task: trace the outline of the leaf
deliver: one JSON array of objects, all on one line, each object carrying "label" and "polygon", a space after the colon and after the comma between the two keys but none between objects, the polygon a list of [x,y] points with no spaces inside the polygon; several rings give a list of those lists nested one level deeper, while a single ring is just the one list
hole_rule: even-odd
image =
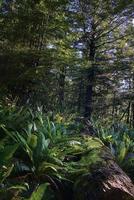
[{"label": "leaf", "polygon": [[22,185],[21,184],[19,185],[14,185],[6,189],[9,190],[14,190],[27,191],[28,188],[29,190],[29,187],[27,183],[26,183]]},{"label": "leaf", "polygon": [[33,162],[33,153],[27,142],[24,137],[20,136],[22,135],[17,132],[15,132],[15,135],[16,139],[20,145],[21,146],[22,146],[29,156],[32,162]]},{"label": "leaf", "polygon": [[18,144],[14,144],[16,145],[8,145],[3,147],[5,148],[1,151],[0,152],[0,165],[2,165],[6,162],[10,160],[13,156],[13,155],[16,151],[18,147]]},{"label": "leaf", "polygon": [[43,184],[42,184],[36,188],[34,192],[32,194],[30,198],[24,200],[42,200],[43,197],[45,192],[46,192],[47,188],[49,185],[49,183],[45,183]]},{"label": "leaf", "polygon": [[[14,165],[13,164],[10,166],[5,168],[5,170],[7,171],[3,172],[0,171],[0,183],[2,183],[11,173],[13,169]],[[3,168],[5,167],[4,165]]]},{"label": "leaf", "polygon": [[35,134],[31,134],[28,138],[28,144],[32,149],[36,148],[37,144],[37,136]]},{"label": "leaf", "polygon": [[118,159],[120,163],[124,160],[127,152],[127,149],[124,143],[122,142],[120,145],[119,151],[118,154]]},{"label": "leaf", "polygon": [[58,171],[56,170],[61,168],[59,166],[52,163],[44,162],[42,163],[41,164],[39,167],[38,171],[43,173],[46,172],[48,173],[49,171],[53,172],[51,171],[56,172]]}]

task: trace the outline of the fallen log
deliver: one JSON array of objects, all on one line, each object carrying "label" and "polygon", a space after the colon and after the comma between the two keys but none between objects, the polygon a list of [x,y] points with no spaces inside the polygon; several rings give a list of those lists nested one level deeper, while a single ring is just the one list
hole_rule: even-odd
[{"label": "fallen log", "polygon": [[110,151],[99,139],[91,136],[70,136],[62,141],[58,141],[56,146],[52,148],[52,152],[58,152],[56,155],[56,159],[61,160],[62,164],[59,169],[57,166],[57,169],[62,176],[71,181],[70,190],[65,186],[61,199],[86,200],[130,200],[134,199],[134,186],[131,180],[121,168],[116,164],[115,160]]},{"label": "fallen log", "polygon": [[[74,192],[75,195],[74,196],[76,200],[129,200],[134,199],[134,186],[131,181],[130,179],[121,169],[114,161],[110,160],[108,161],[107,162],[107,166],[103,167],[101,167],[97,170],[96,170],[90,175],[86,175],[83,181],[83,177],[81,177],[82,179],[79,183],[79,187],[77,184],[77,187]],[[86,181],[87,185],[85,187],[85,183]]]}]

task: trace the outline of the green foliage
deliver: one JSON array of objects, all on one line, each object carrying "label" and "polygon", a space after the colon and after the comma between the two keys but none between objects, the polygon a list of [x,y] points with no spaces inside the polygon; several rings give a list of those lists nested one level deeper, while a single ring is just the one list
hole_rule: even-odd
[{"label": "green foliage", "polygon": [[24,200],[42,200],[43,196],[45,199],[44,194],[49,184],[45,183],[46,184],[42,184],[36,188],[36,189],[32,194],[30,198]]},{"label": "green foliage", "polygon": [[[121,167],[133,177],[134,171],[134,104],[133,99],[134,77],[134,71],[132,63],[133,53],[133,4],[132,0],[125,1],[123,0],[112,1],[106,0],[92,0],[88,1],[82,0],[79,3],[74,0],[12,0],[8,1],[0,0],[0,7],[0,56],[0,103],[0,136],[0,182],[1,186],[0,195],[3,194],[5,199],[27,199],[31,200],[36,199],[62,199],[62,188],[67,187],[76,189],[78,185],[82,185],[81,176],[92,173],[92,170],[102,164],[106,164],[103,158],[105,151],[108,151],[108,158],[113,157],[103,144],[102,141],[110,148],[111,152]],[[85,125],[74,120],[75,116],[86,115],[89,119],[90,116],[97,117],[98,121],[95,124],[100,140],[94,137],[79,136],[79,134],[85,130]],[[111,125],[102,124],[101,120],[107,122]],[[116,124],[116,120],[121,122]],[[114,121],[112,125],[110,121]]]},{"label": "green foliage", "polygon": [[113,124],[107,126],[98,121],[94,122],[94,127],[95,125],[98,135],[98,137],[111,149],[111,153],[114,155],[116,160],[123,169],[128,173],[129,173],[132,178],[133,178],[134,170],[133,172],[134,166],[134,130],[129,128],[128,127],[127,125],[119,123]]},{"label": "green foliage", "polygon": [[13,169],[14,165],[12,160],[13,156],[16,151],[18,147],[18,144],[8,144],[7,141],[8,141],[6,137],[4,140],[3,138],[0,142],[0,168],[1,168],[0,173],[0,183],[4,183],[3,182],[11,173]]},{"label": "green foliage", "polygon": [[[0,191],[0,196],[11,199],[8,196],[15,196],[19,199],[27,199],[31,200],[35,198],[53,200],[56,198],[60,199],[63,194],[61,193],[60,188],[66,187],[70,190],[72,186],[75,191],[83,179],[85,174],[90,174],[100,166],[104,166],[108,163],[103,158],[111,159],[113,155],[119,164],[132,176],[133,172],[133,136],[132,138],[133,131],[124,126],[120,126],[117,132],[112,128],[105,128],[99,123],[95,123],[98,133],[99,138],[107,145],[110,147],[112,154],[110,152],[98,138],[79,135],[83,127],[81,124],[73,122],[72,117],[66,121],[62,115],[58,114],[52,117],[49,113],[48,117],[39,107],[37,111],[32,111],[31,109],[21,108],[21,112],[16,108],[8,108],[1,107],[1,113],[4,119],[1,117],[0,134],[1,132],[0,149],[1,156],[0,163],[1,168],[0,173],[0,183],[2,184],[2,188]],[[21,121],[21,123],[16,128],[16,123]],[[76,134],[74,133],[76,128]]]},{"label": "green foliage", "polygon": [[[24,120],[24,125],[19,126],[19,129],[15,130],[16,125],[14,119],[11,120],[11,116],[15,116],[15,111],[10,111],[9,116],[7,115],[8,120],[10,115],[10,121],[1,120],[1,127],[2,137],[0,145],[0,149],[2,157],[1,163],[1,169],[0,171],[1,175],[0,180],[3,185],[3,189],[1,191],[1,195],[7,195],[11,196],[16,194],[18,198],[24,197],[26,199],[35,199],[36,195],[38,199],[54,199],[55,195],[61,196],[62,195],[59,188],[60,186],[64,187],[64,184],[71,185],[75,184],[76,176],[78,179],[84,174],[91,173],[97,166],[103,163],[103,157],[105,150],[103,143],[99,139],[90,137],[83,136],[72,134],[67,134],[71,127],[65,125],[63,130],[63,122],[59,121],[59,116],[55,118],[55,122],[52,122],[49,117],[46,117],[42,111],[38,109],[39,110],[34,112],[31,110],[22,108],[21,111],[24,115],[24,111],[28,117],[28,119]],[[18,115],[18,110],[16,110],[16,114],[20,119],[22,114]],[[52,192],[48,184],[53,188],[56,188]],[[29,180],[31,176],[32,184]],[[13,123],[11,128],[10,123]],[[109,153],[109,158],[111,155]],[[4,113],[4,107],[3,110]]]}]

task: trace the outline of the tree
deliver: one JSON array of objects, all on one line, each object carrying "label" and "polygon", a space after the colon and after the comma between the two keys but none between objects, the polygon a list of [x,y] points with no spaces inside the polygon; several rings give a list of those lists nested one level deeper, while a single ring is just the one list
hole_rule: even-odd
[{"label": "tree", "polygon": [[[78,16],[74,20],[74,27],[76,31],[82,33],[77,42],[77,46],[82,43],[83,45],[83,57],[89,61],[89,67],[87,71],[87,87],[85,97],[85,110],[84,115],[90,119],[92,114],[93,106],[93,99],[97,77],[99,74],[108,73],[109,76],[110,70],[106,68],[109,64],[109,68],[113,68],[111,73],[113,73],[115,64],[114,60],[116,57],[115,52],[119,42],[131,34],[126,32],[127,31],[122,32],[122,28],[123,30],[124,26],[126,30],[126,22],[129,23],[129,20],[132,19],[133,14],[132,11],[132,1],[128,1],[126,4],[124,1],[93,1],[88,2],[83,0],[79,1],[76,1],[77,6],[75,6],[78,12]],[[80,20],[81,17],[81,22]]]}]

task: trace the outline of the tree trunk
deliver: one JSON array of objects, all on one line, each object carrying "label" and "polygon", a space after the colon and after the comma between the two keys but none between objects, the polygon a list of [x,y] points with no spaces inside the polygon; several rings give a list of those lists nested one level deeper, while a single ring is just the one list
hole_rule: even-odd
[{"label": "tree trunk", "polygon": [[95,41],[96,43],[94,35],[96,30],[95,23],[94,25],[94,21],[92,18],[91,29],[92,29],[91,33],[92,33],[91,35],[87,35],[86,44],[87,42],[87,55],[90,62],[91,60],[91,67],[89,67],[87,79],[88,83],[86,92],[85,103],[85,111],[84,116],[90,120],[91,118],[92,113],[93,109],[93,104],[92,106],[93,98],[93,91],[95,76],[95,68],[94,70],[95,64],[95,56],[96,50]]},{"label": "tree trunk", "polygon": [[90,121],[93,109],[92,107],[93,95],[93,87],[94,73],[94,67],[92,66],[93,67],[89,70],[88,79],[88,83],[86,91],[85,104],[85,110],[84,117],[88,118]]},{"label": "tree trunk", "polygon": [[[134,102],[133,100],[131,105],[132,119],[132,126],[134,129]],[[133,72],[132,83],[132,87],[134,91],[134,74]]]},{"label": "tree trunk", "polygon": [[60,111],[62,112],[64,109],[64,94],[65,80],[65,69],[63,68],[60,73],[59,82],[59,103]]},{"label": "tree trunk", "polygon": [[79,114],[81,111],[81,104],[82,92],[83,86],[82,88],[83,82],[82,77],[79,83],[79,87],[78,98],[77,102],[78,100],[77,106],[77,110]]}]

